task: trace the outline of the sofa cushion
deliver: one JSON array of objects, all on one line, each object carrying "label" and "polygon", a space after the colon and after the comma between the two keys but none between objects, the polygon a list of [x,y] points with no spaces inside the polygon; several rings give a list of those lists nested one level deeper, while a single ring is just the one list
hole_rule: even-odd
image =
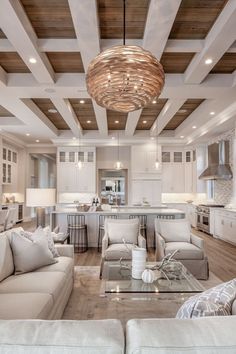
[{"label": "sofa cushion", "polygon": [[11,245],[13,256],[15,269],[15,273],[18,274],[29,272],[46,265],[55,263],[56,261],[48,247],[47,239],[43,235],[39,235],[32,241],[25,237],[13,232],[11,238]]},{"label": "sofa cushion", "polygon": [[164,238],[165,242],[190,242],[190,224],[188,220],[184,219],[169,220],[167,219],[160,219],[159,222],[160,233],[163,238]]},{"label": "sofa cushion", "polygon": [[44,293],[52,295],[55,302],[60,294],[62,288],[66,279],[66,276],[64,272],[33,272],[31,273],[27,273],[19,275],[15,275],[11,276],[4,280],[0,284],[0,294],[5,293]]},{"label": "sofa cushion", "polygon": [[201,354],[236,354],[236,348],[235,330],[236,322],[236,316],[227,316],[225,317],[217,317],[199,318],[195,320],[187,319],[188,320],[166,319],[148,319],[132,320],[128,321],[126,328],[126,354]]},{"label": "sofa cushion", "polygon": [[190,243],[184,242],[169,242],[165,244],[165,255],[172,253],[176,250],[178,250],[178,251],[174,256],[174,258],[178,260],[191,259],[200,260],[204,259],[204,254],[203,250],[194,245]]},{"label": "sofa cushion", "polygon": [[72,271],[74,266],[74,262],[73,259],[69,257],[65,257],[61,256],[62,257],[58,257],[57,260],[58,262],[51,265],[45,266],[40,268],[35,271],[37,272],[63,272],[67,274],[68,274]]},{"label": "sofa cushion", "polygon": [[6,294],[0,294],[0,318],[3,319],[47,319],[53,307],[53,300],[51,294],[35,293],[8,293]]},{"label": "sofa cushion", "polygon": [[121,258],[127,260],[131,260],[132,258],[132,249],[136,246],[128,244],[127,245],[121,244],[113,244],[109,246],[108,247],[105,251],[105,259],[108,260],[118,260]]},{"label": "sofa cushion", "polygon": [[125,220],[120,220],[108,219],[109,218],[105,219],[105,231],[108,235],[109,240],[109,244],[113,244],[122,243],[124,239],[126,243],[137,244],[137,242],[139,231],[139,220],[137,219]]},{"label": "sofa cushion", "polygon": [[0,281],[1,281],[9,276],[14,273],[14,268],[13,257],[9,241],[8,237],[4,234],[1,234],[0,237]]},{"label": "sofa cushion", "polygon": [[182,319],[189,318],[193,318],[209,316],[214,316],[231,315],[232,309],[232,305],[236,297],[236,278],[231,281],[221,284],[213,288],[209,289],[202,293],[194,296],[188,299],[181,307],[177,313],[176,318]]},{"label": "sofa cushion", "polygon": [[25,354],[39,354],[43,353],[58,354],[124,354],[124,333],[120,321],[116,320],[100,320],[96,321],[92,320],[88,321],[39,321],[0,321],[0,353],[14,354],[18,353]]}]

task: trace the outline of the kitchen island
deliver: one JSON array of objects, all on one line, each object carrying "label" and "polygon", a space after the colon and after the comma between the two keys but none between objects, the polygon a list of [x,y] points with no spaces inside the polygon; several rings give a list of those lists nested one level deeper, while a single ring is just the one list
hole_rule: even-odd
[{"label": "kitchen island", "polygon": [[67,233],[67,214],[80,214],[85,215],[85,223],[87,224],[88,238],[88,243],[89,247],[97,247],[99,228],[99,215],[117,215],[117,219],[128,219],[130,215],[147,215],[147,231],[148,243],[149,247],[153,246],[154,230],[154,220],[157,216],[158,218],[171,219],[178,219],[186,217],[183,211],[177,209],[159,208],[151,208],[147,207],[143,208],[128,207],[124,208],[120,207],[115,207],[108,211],[91,211],[85,212],[77,211],[76,208],[62,208],[58,210],[54,211],[50,214],[50,222],[52,230],[57,224],[59,227],[61,232]]}]

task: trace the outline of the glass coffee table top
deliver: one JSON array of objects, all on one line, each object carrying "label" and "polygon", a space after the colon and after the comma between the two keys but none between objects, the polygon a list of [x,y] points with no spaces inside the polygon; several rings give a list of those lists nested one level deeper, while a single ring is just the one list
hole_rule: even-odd
[{"label": "glass coffee table top", "polygon": [[[183,266],[180,276],[176,279],[167,280],[166,278],[162,277],[156,280],[150,284],[145,283],[141,280],[137,280],[132,278],[131,274],[131,270],[121,267],[119,262],[104,262],[103,272],[104,288],[105,293],[196,293],[201,292],[205,290],[198,280]],[[147,263],[147,267],[152,267],[157,263]],[[127,262],[125,263],[131,265],[131,262]]]}]

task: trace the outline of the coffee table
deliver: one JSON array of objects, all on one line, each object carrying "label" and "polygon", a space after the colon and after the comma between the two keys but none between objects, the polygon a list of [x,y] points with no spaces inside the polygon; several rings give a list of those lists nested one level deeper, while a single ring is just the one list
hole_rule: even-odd
[{"label": "coffee table", "polygon": [[[177,279],[168,280],[164,278],[158,279],[151,284],[144,283],[142,280],[137,280],[132,278],[131,274],[131,270],[121,267],[119,262],[109,261],[104,263],[103,272],[103,290],[105,294],[115,294],[126,293],[133,294],[174,293],[179,293],[183,294],[192,293],[197,293],[201,292],[205,290],[199,281],[182,265],[182,271],[180,277]],[[147,267],[152,267],[157,263],[153,263],[149,262],[151,263],[147,263]],[[126,262],[126,264],[131,265],[131,262]]]}]

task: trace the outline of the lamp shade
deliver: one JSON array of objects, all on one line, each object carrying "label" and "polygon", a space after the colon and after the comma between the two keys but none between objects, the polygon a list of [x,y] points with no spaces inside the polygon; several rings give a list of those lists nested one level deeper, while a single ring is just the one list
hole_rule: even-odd
[{"label": "lamp shade", "polygon": [[53,206],[55,205],[55,201],[56,189],[52,188],[27,188],[26,191],[26,206],[31,207],[46,207]]}]

